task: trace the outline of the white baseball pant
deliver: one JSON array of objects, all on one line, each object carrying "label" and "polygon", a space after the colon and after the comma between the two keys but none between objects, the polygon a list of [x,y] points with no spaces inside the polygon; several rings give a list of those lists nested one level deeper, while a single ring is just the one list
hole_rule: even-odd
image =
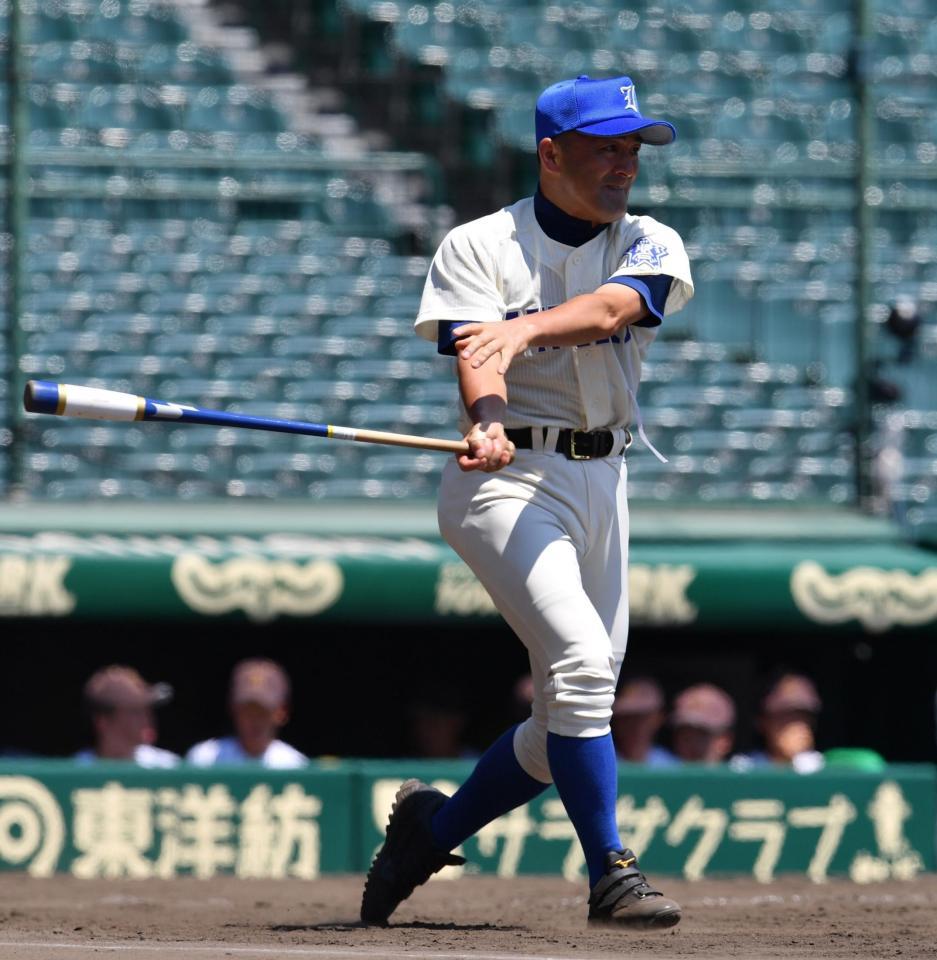
[{"label": "white baseball pant", "polygon": [[626,649],[628,629],[628,541],[627,470],[623,455],[625,436],[623,429],[612,456],[586,461],[567,460],[562,454],[519,449],[514,462],[496,473],[462,472],[453,460],[444,469],[437,505],[441,534],[485,586],[502,615],[529,651],[534,690],[532,716],[515,731],[514,747],[520,765],[532,777],[546,783],[552,782],[546,751],[547,731],[576,738],[607,735],[619,671]]}]

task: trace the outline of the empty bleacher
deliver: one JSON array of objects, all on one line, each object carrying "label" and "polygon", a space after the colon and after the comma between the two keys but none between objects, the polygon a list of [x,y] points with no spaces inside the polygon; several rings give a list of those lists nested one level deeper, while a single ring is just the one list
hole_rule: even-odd
[{"label": "empty bleacher", "polygon": [[[641,400],[653,440],[672,461],[666,468],[637,447],[631,469],[633,496],[660,500],[852,502],[853,482],[856,107],[849,65],[856,24],[835,3],[714,0],[674,11],[647,4],[449,3],[419,4],[357,0],[310,5],[342,42],[335,44],[335,73],[353,48],[358,71],[402,81],[407,111],[389,110],[384,138],[363,131],[329,90],[298,91],[294,77],[265,72],[258,36],[242,26],[225,27],[197,0],[26,0],[31,214],[26,242],[20,369],[24,375],[85,382],[218,407],[418,433],[453,433],[456,401],[448,363],[412,335],[410,326],[434,241],[447,221],[429,207],[431,161],[373,151],[393,139],[395,122],[451,133],[446,105],[457,105],[463,125],[451,145],[495,183],[505,154],[530,167],[532,100],[542,87],[563,75],[632,73],[644,111],[674,119],[681,136],[671,150],[647,151],[638,207],[656,210],[683,234],[694,266],[698,294],[689,308],[664,326],[647,365]],[[144,425],[129,428],[29,419],[17,478],[0,470],[0,489],[21,486],[32,497],[425,497],[444,458],[245,432]],[[871,271],[874,320],[882,321],[895,297],[908,294],[929,308],[937,301],[937,250],[934,215],[937,121],[931,90],[937,71],[937,36],[922,5],[906,0],[878,10],[871,68],[881,91],[876,109],[879,210]],[[905,430],[908,503],[923,509],[937,501],[927,427]],[[925,348],[916,362],[887,372],[900,383],[914,424],[937,406],[931,354]],[[0,139],[9,142],[7,97],[0,104]],[[881,335],[873,349],[887,359],[890,343]]]},{"label": "empty bleacher", "polygon": [[[367,151],[367,141],[327,106],[319,122],[291,124],[269,91],[243,80],[254,78],[255,57],[241,30],[234,41],[219,29],[217,49],[195,40],[206,33],[201,3],[38,1],[24,4],[29,76],[31,206],[24,260],[26,282],[21,301],[21,374],[96,384],[196,403],[318,420],[363,423],[369,411],[387,428],[427,431],[452,422],[450,409],[405,403],[409,383],[427,381],[440,364],[428,350],[418,359],[405,355],[413,302],[422,286],[427,260],[406,254],[426,218],[424,159]],[[142,426],[128,430],[74,421],[28,420],[18,478],[29,496],[62,499],[320,495],[345,481],[347,493],[404,496],[427,492],[424,465],[381,469],[378,452],[356,449],[318,451],[308,440],[240,432]]]},{"label": "empty bleacher", "polygon": [[[643,111],[675,121],[679,140],[665,151],[645,150],[644,187],[631,195],[639,210],[656,210],[685,237],[697,280],[697,296],[690,308],[664,326],[661,337],[722,345],[726,351],[705,376],[735,378],[750,365],[789,366],[799,397],[813,403],[809,458],[798,456],[798,442],[784,443],[775,458],[731,456],[723,434],[722,455],[705,463],[714,483],[702,485],[702,461],[680,459],[675,474],[687,473],[688,484],[635,450],[631,472],[634,494],[672,497],[698,489],[703,497],[852,500],[853,451],[848,438],[856,420],[850,393],[856,374],[857,273],[856,182],[859,141],[855,75],[856,13],[832,2],[708,2],[692,6],[622,5],[598,0],[566,5],[547,2],[424,4],[344,0],[349,30],[369,31],[380,23],[400,63],[396,79],[418,85],[434,70],[450,101],[486,119],[470,126],[513,150],[532,153],[531,104],[544,85],[577,73],[628,73],[636,79]],[[931,93],[937,73],[937,36],[927,4],[909,0],[898,5],[879,3],[873,11],[874,35],[864,60],[874,84],[872,160],[877,165],[873,200],[878,216],[869,269],[872,318],[879,324],[897,298],[911,295],[928,314],[937,302],[935,226],[932,215],[937,177],[937,107]],[[765,424],[784,435],[783,423],[797,416],[790,391],[778,389],[758,395],[706,391],[707,423],[752,431]],[[884,363],[913,414],[937,407],[937,393],[926,348],[909,367],[886,364],[893,348],[886,335],[873,335],[872,360]],[[682,397],[688,415],[695,380],[657,389],[653,361],[643,391],[652,409]],[[926,459],[905,458],[910,487],[933,503],[937,493]],[[746,418],[722,408],[734,398],[749,409]],[[641,471],[653,475],[645,488]]]}]

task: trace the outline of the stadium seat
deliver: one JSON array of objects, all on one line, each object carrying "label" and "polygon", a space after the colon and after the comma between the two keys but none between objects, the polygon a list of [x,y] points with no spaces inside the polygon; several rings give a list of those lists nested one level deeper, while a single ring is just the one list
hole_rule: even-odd
[{"label": "stadium seat", "polygon": [[448,62],[451,50],[467,47],[486,48],[489,44],[490,38],[485,29],[477,24],[460,22],[456,19],[441,19],[433,14],[440,10],[414,5],[400,21],[394,33],[394,39],[401,51],[422,63],[439,66]]},{"label": "stadium seat", "polygon": [[53,41],[37,45],[30,59],[30,80],[46,83],[59,83],[63,81],[74,83],[117,84],[130,79],[124,71],[114,53],[104,45],[81,40],[71,42]]},{"label": "stadium seat", "polygon": [[172,125],[171,117],[160,101],[155,91],[130,85],[111,87],[101,85],[82,90],[75,112],[75,126],[95,133],[102,144],[109,146],[124,146],[137,138],[154,145],[163,141],[165,133]]},{"label": "stadium seat", "polygon": [[25,35],[29,43],[41,44],[47,42],[68,41],[76,38],[77,24],[61,6],[57,8],[50,4],[43,4],[34,3],[23,6]]},{"label": "stadium seat", "polygon": [[132,3],[128,0],[122,3],[111,0],[96,7],[92,15],[81,22],[81,33],[85,38],[114,42],[130,42],[142,45],[162,43],[177,43],[187,39],[187,32],[184,26],[176,17],[172,4],[148,4],[143,12],[136,12],[142,5]]},{"label": "stadium seat", "polygon": [[162,84],[167,82],[192,86],[201,85],[222,85],[233,83],[233,75],[222,54],[217,51],[197,45],[188,40],[179,44],[161,43],[147,44],[140,48],[133,48],[130,52],[133,59],[133,70],[137,78],[142,82]]},{"label": "stadium seat", "polygon": [[241,86],[218,87],[209,86],[201,88],[188,103],[185,112],[184,124],[186,128],[197,132],[276,133],[283,129],[283,122],[277,111],[258,93]]}]

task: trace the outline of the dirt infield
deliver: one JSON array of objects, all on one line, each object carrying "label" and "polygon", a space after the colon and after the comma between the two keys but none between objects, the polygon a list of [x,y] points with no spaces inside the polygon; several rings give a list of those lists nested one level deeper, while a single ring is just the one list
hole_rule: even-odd
[{"label": "dirt infield", "polygon": [[481,877],[431,882],[400,908],[390,929],[367,929],[355,924],[362,879],[355,877],[328,878],[313,882],[178,879],[167,881],[87,881],[64,877],[42,880],[4,873],[0,878],[0,959],[5,960],[83,960],[111,957],[127,960],[299,958],[411,957],[418,960],[470,957],[476,960],[518,958],[684,958],[832,958],[937,957],[937,875],[899,884],[859,887],[838,881],[821,886],[786,878],[764,887],[747,879],[661,884],[685,906],[684,921],[674,930],[652,935],[586,928],[583,889],[550,877],[503,880]]}]

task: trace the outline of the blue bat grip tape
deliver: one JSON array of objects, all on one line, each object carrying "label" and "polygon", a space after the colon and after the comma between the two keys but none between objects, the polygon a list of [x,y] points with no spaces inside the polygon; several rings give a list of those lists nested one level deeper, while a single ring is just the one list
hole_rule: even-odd
[{"label": "blue bat grip tape", "polygon": [[53,382],[45,381],[30,381],[26,386],[24,394],[24,407],[28,412],[47,414],[54,414],[58,413],[59,395],[59,385]]}]

